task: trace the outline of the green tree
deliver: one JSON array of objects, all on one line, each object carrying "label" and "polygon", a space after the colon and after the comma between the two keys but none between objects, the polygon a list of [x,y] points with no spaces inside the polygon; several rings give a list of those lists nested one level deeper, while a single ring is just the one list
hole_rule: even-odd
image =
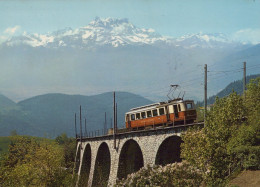
[{"label": "green tree", "polygon": [[230,173],[237,167],[244,168],[259,168],[259,156],[260,158],[259,139],[260,93],[260,78],[252,80],[247,89],[246,96],[240,96],[233,92],[227,97],[221,99],[217,99],[214,105],[207,114],[207,117],[205,121],[205,127],[201,130],[196,129],[190,130],[183,136],[184,143],[182,145],[182,151],[181,156],[193,165],[203,171],[204,175],[203,174],[204,179],[208,186],[221,186],[225,185],[225,182]]},{"label": "green tree", "polygon": [[233,133],[231,138],[228,144],[228,151],[234,160],[244,168],[249,169],[260,169],[260,77],[250,81],[249,85],[247,85],[248,89],[244,97],[244,104],[247,109],[247,115],[246,117],[247,121],[234,133]]},{"label": "green tree", "polygon": [[18,134],[16,130],[12,130],[10,133],[11,136],[15,136],[18,135]]},{"label": "green tree", "polygon": [[73,172],[74,162],[76,151],[76,142],[74,138],[69,138],[66,133],[64,133],[56,137],[55,141],[61,146],[63,147],[63,151],[65,166],[68,169],[72,172]]},{"label": "green tree", "polygon": [[30,137],[22,136],[16,136],[12,138],[12,142],[9,148],[9,152],[1,163],[0,176],[0,186],[65,186],[69,185],[72,178],[71,174],[67,172],[64,166],[64,161],[63,150],[61,146],[54,142],[50,140],[44,139],[38,139]]}]

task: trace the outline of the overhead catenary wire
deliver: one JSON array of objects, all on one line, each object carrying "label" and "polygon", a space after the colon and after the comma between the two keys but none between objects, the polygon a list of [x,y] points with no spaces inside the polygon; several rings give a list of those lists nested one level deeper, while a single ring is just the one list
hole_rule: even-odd
[{"label": "overhead catenary wire", "polygon": [[[135,93],[137,93],[142,96],[148,98],[152,98],[153,96],[151,95],[161,95],[164,93],[166,99],[166,95],[169,90],[169,85],[161,85],[160,87],[159,82],[161,81],[159,81],[153,84],[147,84],[147,86],[139,86],[130,88],[127,84],[122,88],[121,86],[119,90]],[[188,93],[191,93],[195,91],[193,90],[199,91],[201,87],[202,89],[203,79],[203,72],[197,72],[193,74],[196,75],[194,74],[198,75],[193,79],[186,80],[173,82],[172,83],[181,85],[180,86],[180,88]],[[244,70],[241,68],[237,68],[237,67],[233,69],[232,68],[219,70],[211,70],[209,67],[208,76],[208,81],[217,81],[219,78],[224,77],[232,77],[232,74],[240,73]],[[260,68],[260,64],[255,64],[257,65],[252,65],[247,67],[248,73],[249,74],[250,74],[250,70]],[[196,85],[196,88],[188,88],[192,85]],[[123,98],[124,97],[120,96],[122,99],[126,100],[129,98],[127,97]],[[108,92],[107,90],[103,90],[99,92]],[[189,72],[194,72],[192,71],[186,71],[186,73]],[[170,80],[170,78],[166,78],[168,79],[163,79],[166,80]],[[155,85],[159,85],[159,87],[157,86]]]}]

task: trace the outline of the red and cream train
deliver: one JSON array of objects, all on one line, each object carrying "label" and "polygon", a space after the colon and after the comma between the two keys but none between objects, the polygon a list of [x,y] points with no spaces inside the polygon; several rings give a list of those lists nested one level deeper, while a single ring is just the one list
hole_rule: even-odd
[{"label": "red and cream train", "polygon": [[197,116],[196,111],[194,107],[194,101],[192,100],[175,99],[168,102],[161,102],[134,108],[125,114],[125,120],[126,128],[130,129],[145,128],[151,126],[169,125],[173,125],[186,124],[193,123]]}]

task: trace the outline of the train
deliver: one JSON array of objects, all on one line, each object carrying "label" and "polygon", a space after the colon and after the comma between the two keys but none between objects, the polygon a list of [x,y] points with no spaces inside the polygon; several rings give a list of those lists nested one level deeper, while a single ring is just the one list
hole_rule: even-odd
[{"label": "train", "polygon": [[179,99],[170,100],[166,102],[160,102],[148,105],[138,107],[130,109],[125,115],[125,125],[126,129],[139,129],[151,127],[164,126],[162,125],[171,126],[184,125],[193,123],[197,119],[197,115],[195,107],[193,100],[184,100],[181,98],[177,98]]}]

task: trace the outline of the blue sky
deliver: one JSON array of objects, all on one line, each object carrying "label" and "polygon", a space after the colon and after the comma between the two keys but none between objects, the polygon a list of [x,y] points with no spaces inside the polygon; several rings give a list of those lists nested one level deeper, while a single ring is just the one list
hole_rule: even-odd
[{"label": "blue sky", "polygon": [[104,18],[108,17],[121,18],[128,18],[130,22],[139,27],[152,28],[157,32],[163,35],[177,37],[188,34],[203,32],[204,33],[223,33],[228,35],[237,40],[250,41],[254,43],[260,42],[260,0],[179,0],[88,0],[77,0],[73,1],[65,0],[8,0],[9,1],[0,0],[0,41],[14,34],[20,34],[25,31],[28,33],[45,33],[50,32],[67,27],[76,28],[85,26],[97,16]]}]

